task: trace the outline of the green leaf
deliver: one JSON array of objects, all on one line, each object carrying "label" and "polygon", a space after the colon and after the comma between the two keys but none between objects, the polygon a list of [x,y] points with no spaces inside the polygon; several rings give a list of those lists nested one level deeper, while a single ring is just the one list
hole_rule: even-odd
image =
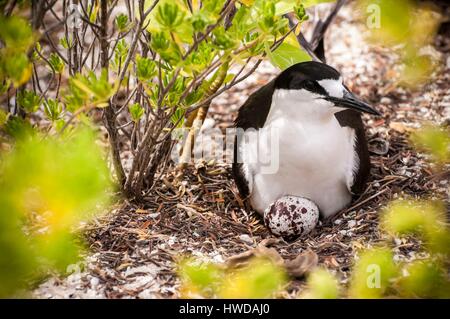
[{"label": "green leaf", "polygon": [[140,81],[147,81],[154,77],[156,74],[156,65],[155,61],[151,60],[152,59],[141,57],[139,54],[136,58],[136,75]]},{"label": "green leaf", "polygon": [[13,48],[20,51],[26,51],[32,47],[34,43],[35,38],[32,30],[28,22],[24,19],[14,16],[7,18],[0,16],[0,39],[4,42],[7,47]]},{"label": "green leaf", "polygon": [[91,5],[88,10],[88,12],[91,12],[89,17],[89,21],[92,23],[95,23],[96,19],[97,19],[98,13],[100,7],[98,2],[96,2],[92,9]]},{"label": "green leaf", "polygon": [[276,4],[276,15],[282,15],[294,11],[294,7],[297,6],[302,5],[306,8],[322,3],[333,2],[336,0],[303,0],[299,1],[291,0],[284,0],[282,1],[277,1]]},{"label": "green leaf", "polygon": [[255,298],[269,298],[286,283],[286,274],[283,268],[273,262],[269,259],[263,258],[253,258],[246,268],[241,269],[229,277],[227,281],[223,286],[219,293],[220,298],[252,299]]},{"label": "green leaf", "polygon": [[334,1],[336,0],[302,0],[301,2],[304,6],[306,8],[323,3],[335,2]]},{"label": "green leaf", "polygon": [[62,37],[61,39],[60,37],[59,43],[63,48],[67,50],[68,49],[72,46],[72,43],[71,38],[69,41],[66,37]]},{"label": "green leaf", "polygon": [[303,4],[301,4],[299,5],[294,7],[293,9],[296,17],[299,22],[300,23],[305,21],[309,19],[309,17],[306,12],[305,8]]},{"label": "green leaf", "polygon": [[266,50],[272,64],[282,70],[284,70],[293,65],[301,62],[310,61],[311,57],[302,49],[298,45],[294,45],[286,42],[284,42],[273,52],[269,52]]},{"label": "green leaf", "polygon": [[129,51],[129,45],[125,39],[123,39],[118,41],[117,45],[114,52],[114,58],[113,63],[114,65],[117,69],[123,65],[125,61]]},{"label": "green leaf", "polygon": [[223,270],[217,265],[213,263],[200,263],[196,260],[192,259],[185,259],[180,262],[177,272],[182,284],[182,293],[184,297],[188,297],[192,294],[200,294],[211,298],[218,289],[225,274]]},{"label": "green leaf", "polygon": [[406,200],[398,200],[393,202],[389,205],[381,216],[381,224],[384,230],[393,235],[397,234],[404,235],[411,235],[415,234],[420,236],[430,251],[438,253],[450,253],[450,232],[442,225],[445,225],[445,206],[437,202],[430,201]]},{"label": "green leaf", "polygon": [[177,125],[178,128],[183,126],[184,122],[185,109],[181,108],[177,108],[173,115],[172,114],[171,120],[172,124]]},{"label": "green leaf", "polygon": [[[161,0],[149,15],[146,21],[147,29],[152,35],[159,32],[164,32],[171,33],[173,40],[179,45],[193,43],[193,32],[194,30],[191,21],[191,14],[184,1],[178,0]],[[153,3],[153,1],[147,0],[145,3],[145,9],[148,9]]]},{"label": "green leaf", "polygon": [[62,105],[59,101],[52,99],[48,99],[48,100],[44,102],[44,109],[45,113],[49,119],[53,122],[58,120],[61,117],[63,109],[62,110]]},{"label": "green leaf", "polygon": [[0,109],[0,127],[2,127],[6,123],[8,119],[9,113],[5,112],[4,110]]},{"label": "green leaf", "polygon": [[60,74],[63,72],[65,66],[64,62],[58,54],[54,53],[52,53],[49,58],[48,60],[51,68],[55,73]]},{"label": "green leaf", "polygon": [[30,113],[36,112],[39,107],[40,103],[40,97],[33,91],[24,90],[19,92],[17,97],[19,105],[22,107],[25,112]]},{"label": "green leaf", "polygon": [[151,43],[151,48],[158,52],[164,51],[168,49],[170,45],[169,36],[165,34],[167,33],[160,31],[162,32],[156,32],[152,34]]},{"label": "green leaf", "polygon": [[32,72],[32,68],[27,55],[25,52],[17,52],[17,50],[5,48],[2,50],[0,50],[0,79],[3,77],[10,78],[13,84],[16,88],[27,82],[31,76]]},{"label": "green leaf", "polygon": [[179,26],[183,23],[184,18],[185,14],[177,4],[173,3],[165,2],[157,7],[157,12],[156,19],[159,24],[164,27],[171,31],[173,31]]},{"label": "green leaf", "polygon": [[138,103],[135,103],[129,106],[129,110],[131,117],[132,121],[136,123],[139,122],[139,121],[145,113],[145,109]]},{"label": "green leaf", "polygon": [[118,31],[122,33],[128,31],[129,27],[129,24],[128,17],[126,14],[122,13],[117,16],[116,15],[115,23],[117,27]]},{"label": "green leaf", "polygon": [[87,76],[80,74],[76,75],[70,79],[71,94],[67,97],[66,96],[66,101],[70,100],[71,103],[74,103],[74,106],[78,106],[89,103],[99,107],[102,106],[107,106],[103,104],[107,102],[114,92],[114,88],[108,81],[107,70],[103,70],[100,77],[97,77],[95,73],[91,71]]},{"label": "green leaf", "polygon": [[230,35],[225,29],[224,27],[218,27],[220,28],[216,28],[213,32],[213,41],[214,45],[216,45],[218,49],[222,50],[226,50],[235,48],[238,44],[238,42],[233,39]]},{"label": "green leaf", "polygon": [[12,116],[10,115],[5,125],[5,132],[12,137],[18,140],[18,139],[22,139],[27,138],[34,135],[35,132],[29,121],[20,117],[16,116]]},{"label": "green leaf", "polygon": [[10,85],[11,84],[9,80],[2,80],[1,71],[0,73],[0,96],[6,93]]}]

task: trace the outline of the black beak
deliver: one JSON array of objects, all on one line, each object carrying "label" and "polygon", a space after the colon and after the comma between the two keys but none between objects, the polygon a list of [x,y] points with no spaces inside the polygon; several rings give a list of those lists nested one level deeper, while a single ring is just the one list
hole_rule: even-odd
[{"label": "black beak", "polygon": [[353,109],[358,111],[375,115],[381,116],[381,113],[380,113],[368,104],[356,98],[353,94],[348,91],[347,90],[342,98],[338,98],[330,96],[325,98],[325,100],[332,102],[337,106]]}]

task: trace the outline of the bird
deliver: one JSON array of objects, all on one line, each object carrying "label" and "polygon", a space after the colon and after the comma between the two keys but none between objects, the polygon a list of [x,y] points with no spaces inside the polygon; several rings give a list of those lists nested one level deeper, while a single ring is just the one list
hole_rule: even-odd
[{"label": "bird", "polygon": [[[309,61],[295,64],[284,70],[271,81],[251,94],[239,110],[234,123],[236,128],[232,172],[240,196],[248,202],[253,210],[262,215],[271,203],[283,196],[297,196],[311,200],[318,206],[321,218],[331,217],[351,203],[353,196],[360,194],[364,191],[370,172],[370,160],[364,125],[360,114],[382,115],[371,106],[354,95],[344,83],[341,75],[336,69],[322,62]],[[269,136],[277,131],[278,140],[272,143]],[[267,158],[276,163],[273,168],[266,164]]]}]

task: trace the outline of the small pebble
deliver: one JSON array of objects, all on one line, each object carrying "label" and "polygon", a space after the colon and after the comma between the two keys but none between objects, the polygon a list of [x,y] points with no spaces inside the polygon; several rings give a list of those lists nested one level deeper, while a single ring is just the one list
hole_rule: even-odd
[{"label": "small pebble", "polygon": [[357,223],[357,222],[353,220],[349,220],[351,221],[348,221],[348,226],[351,228],[355,227]]},{"label": "small pebble", "polygon": [[254,243],[252,239],[251,239],[249,235],[245,234],[243,234],[239,236],[239,239],[245,243],[252,245]]}]

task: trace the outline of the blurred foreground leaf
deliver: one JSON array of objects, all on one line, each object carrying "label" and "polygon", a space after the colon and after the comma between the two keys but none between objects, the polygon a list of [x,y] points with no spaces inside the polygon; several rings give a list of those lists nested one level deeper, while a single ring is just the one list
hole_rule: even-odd
[{"label": "blurred foreground leaf", "polygon": [[412,134],[411,139],[414,145],[421,150],[429,152],[433,158],[433,160],[439,164],[444,164],[450,162],[450,132],[449,128],[443,129],[433,126],[427,125]]},{"label": "blurred foreground leaf", "polygon": [[241,299],[268,298],[272,296],[274,292],[278,291],[286,281],[286,275],[283,270],[268,259],[260,258],[255,258],[249,265],[232,274],[226,279],[222,288],[219,292],[219,296],[223,298],[237,298]]},{"label": "blurred foreground leaf", "polygon": [[398,54],[401,67],[401,71],[398,79],[400,83],[406,86],[415,86],[423,83],[430,78],[430,74],[435,70],[438,64],[434,55],[425,52],[423,49],[433,42],[438,30],[439,26],[444,20],[439,8],[428,3],[409,0],[359,0],[358,5],[359,9],[362,14],[362,21],[369,32],[369,40],[374,43],[390,48]]},{"label": "blurred foreground leaf", "polygon": [[339,286],[337,281],[335,277],[325,269],[318,268],[311,273],[308,277],[307,282],[308,290],[300,297],[310,299],[334,299],[338,298],[339,294]]},{"label": "blurred foreground leaf", "polygon": [[33,45],[36,37],[33,32],[28,22],[24,19],[17,17],[18,16],[6,17],[0,14],[0,41],[3,44],[0,49],[0,83],[7,79],[11,79],[13,84],[16,88],[27,82],[31,76],[32,72],[31,65],[27,54]]},{"label": "blurred foreground leaf", "polygon": [[390,282],[398,273],[397,267],[394,262],[392,252],[387,248],[376,248],[363,252],[353,268],[351,282],[349,290],[349,296],[353,298],[382,298],[390,286]]},{"label": "blurred foreground leaf", "polygon": [[398,200],[390,204],[387,208],[382,217],[382,226],[388,233],[393,234],[406,235],[417,234],[421,236],[428,246],[431,252],[449,254],[450,252],[450,233],[446,226],[445,209],[443,205],[437,202],[408,200]]},{"label": "blurred foreground leaf", "polygon": [[217,265],[212,263],[201,263],[192,259],[185,259],[179,265],[179,269],[178,273],[182,283],[182,296],[190,298],[203,296],[206,297],[213,297],[216,293],[219,285],[224,275],[224,270]]},{"label": "blurred foreground leaf", "polygon": [[399,289],[401,296],[409,298],[450,298],[450,281],[443,265],[436,262],[428,261],[415,261],[406,267],[407,276],[403,277],[399,282]]},{"label": "blurred foreground leaf", "polygon": [[95,134],[85,129],[77,132],[63,140],[56,137],[43,139],[36,134],[27,134],[18,140],[11,152],[1,153],[0,162],[0,241],[0,297],[10,296],[29,284],[29,280],[43,275],[48,268],[63,271],[67,265],[75,262],[82,246],[77,244],[72,232],[79,222],[87,220],[102,211],[102,207],[108,202],[112,186],[109,176],[109,171],[103,158],[103,154],[95,144]]},{"label": "blurred foreground leaf", "polygon": [[282,268],[276,265],[271,261],[265,258],[253,258],[248,265],[242,268],[235,270],[228,269],[211,263],[201,263],[191,260],[180,262],[179,275],[182,281],[182,293],[184,297],[202,297],[237,298],[241,299],[256,298],[268,298],[278,291],[286,281],[286,275]]}]

